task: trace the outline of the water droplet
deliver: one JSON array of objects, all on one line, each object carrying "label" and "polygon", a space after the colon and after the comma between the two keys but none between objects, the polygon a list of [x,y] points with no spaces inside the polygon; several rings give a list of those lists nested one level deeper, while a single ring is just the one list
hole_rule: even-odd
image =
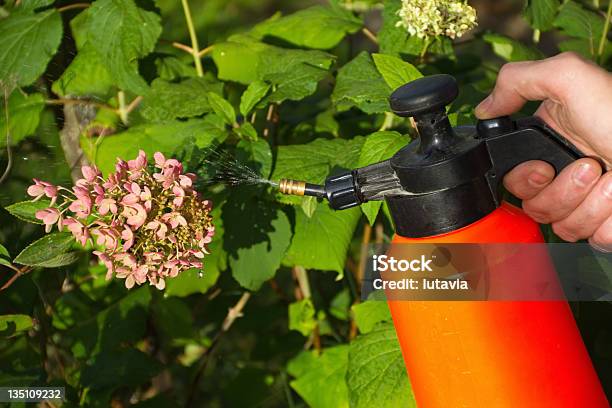
[{"label": "water droplet", "polygon": [[199,278],[203,278],[203,273],[201,270],[199,273],[198,271],[198,276]]}]

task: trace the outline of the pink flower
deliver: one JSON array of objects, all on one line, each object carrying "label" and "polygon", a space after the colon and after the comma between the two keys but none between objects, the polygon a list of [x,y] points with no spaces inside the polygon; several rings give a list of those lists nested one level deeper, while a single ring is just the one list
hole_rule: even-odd
[{"label": "pink flower", "polygon": [[122,232],[121,237],[124,241],[123,245],[123,249],[126,251],[130,249],[133,246],[134,242],[134,235],[132,231],[129,227],[126,226]]},{"label": "pink flower", "polygon": [[129,177],[130,180],[134,180],[140,178],[141,175],[147,164],[146,153],[142,150],[140,150],[138,155],[136,159],[127,161],[128,169],[131,173]]},{"label": "pink flower", "polygon": [[175,197],[173,201],[173,203],[175,207],[180,207],[183,203],[185,195],[185,191],[180,187],[178,186],[174,186],[172,190],[173,193]]},{"label": "pink flower", "polygon": [[125,205],[123,210],[122,215],[126,217],[126,223],[132,227],[136,230],[145,223],[147,217],[147,213],[144,207],[140,204],[131,204],[129,205]]},{"label": "pink flower", "polygon": [[51,231],[53,225],[59,221],[61,216],[60,212],[55,208],[47,208],[42,210],[36,211],[35,217],[43,222],[45,226],[45,230],[47,233]]},{"label": "pink flower", "polygon": [[33,179],[35,184],[28,187],[27,194],[33,197],[35,202],[44,196],[51,198],[51,206],[55,203],[58,193],[58,188],[52,184],[47,182],[42,181],[37,179]]},{"label": "pink flower", "polygon": [[89,231],[82,223],[77,220],[73,218],[67,218],[63,223],[71,232],[76,239],[81,245],[85,246],[88,239],[90,238]]},{"label": "pink flower", "polygon": [[72,202],[68,208],[71,211],[78,217],[76,218],[84,219],[88,217],[91,212],[92,206],[92,199],[88,196],[82,196],[82,197]]},{"label": "pink flower", "polygon": [[111,279],[114,272],[114,265],[111,259],[106,253],[98,251],[94,251],[93,254],[97,256],[98,256],[99,260],[106,266],[107,270],[107,272],[105,277],[106,281]]},{"label": "pink flower", "polygon": [[156,235],[158,239],[163,240],[166,236],[168,229],[167,225],[164,223],[156,220],[148,223],[145,228],[147,229],[154,230]]},{"label": "pink flower", "polygon": [[178,212],[170,212],[172,213],[167,213],[165,214],[161,217],[162,221],[163,221],[170,224],[170,225],[173,229],[179,226],[179,225],[183,226],[187,226],[187,222],[185,218]]},{"label": "pink flower", "polygon": [[91,234],[97,236],[96,243],[99,245],[103,246],[108,249],[113,250],[117,248],[120,235],[114,228],[110,228],[106,226],[100,226],[102,227],[92,229]]},{"label": "pink flower", "polygon": [[117,214],[118,209],[115,200],[111,198],[103,198],[98,205],[98,210],[101,215],[106,215],[109,211],[113,214]]},{"label": "pink flower", "polygon": [[87,166],[81,166],[81,171],[85,180],[90,183],[93,183],[101,174],[99,170],[95,167]]}]

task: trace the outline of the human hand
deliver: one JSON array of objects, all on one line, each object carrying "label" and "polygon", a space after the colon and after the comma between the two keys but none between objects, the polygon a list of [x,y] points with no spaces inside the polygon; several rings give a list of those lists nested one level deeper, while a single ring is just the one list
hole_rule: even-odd
[{"label": "human hand", "polygon": [[[505,64],[501,69],[493,92],[476,107],[476,115],[480,120],[511,114],[519,110],[527,101],[538,100],[543,102],[535,113],[554,129],[570,141],[587,156],[599,157],[609,169],[612,162],[612,74],[572,53],[565,53],[540,61],[529,61]],[[583,158],[568,166],[556,176],[552,166],[542,161],[529,161],[519,165],[505,176],[504,185],[512,193],[523,201],[523,208],[528,215],[539,223],[550,224],[557,235],[567,241],[574,242],[580,239],[587,239],[597,249],[607,252],[612,251],[612,172],[603,173],[599,162],[591,158]]]}]

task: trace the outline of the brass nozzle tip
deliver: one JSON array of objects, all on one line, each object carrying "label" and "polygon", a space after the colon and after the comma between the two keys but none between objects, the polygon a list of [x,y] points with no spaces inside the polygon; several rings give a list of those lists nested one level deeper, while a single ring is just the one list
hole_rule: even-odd
[{"label": "brass nozzle tip", "polygon": [[279,182],[279,190],[281,193],[289,195],[304,196],[306,184],[306,182],[287,179],[281,179]]}]

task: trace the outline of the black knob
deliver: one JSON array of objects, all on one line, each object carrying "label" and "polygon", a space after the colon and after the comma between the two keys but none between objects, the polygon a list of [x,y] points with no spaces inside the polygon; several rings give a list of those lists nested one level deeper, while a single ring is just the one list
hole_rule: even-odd
[{"label": "black knob", "polygon": [[399,116],[408,117],[415,117],[423,113],[438,111],[455,100],[458,95],[458,86],[455,79],[451,75],[441,74],[439,75],[426,76],[408,83],[395,90],[390,97],[390,105],[393,112]]},{"label": "black knob", "polygon": [[445,106],[451,103],[458,96],[458,87],[454,78],[449,75],[441,74],[421,78],[406,84],[395,90],[390,97],[390,105],[393,112],[400,116],[414,118],[420,138],[420,142],[417,151],[424,154],[430,154],[435,151],[445,151],[455,143],[456,138],[445,111]]}]

